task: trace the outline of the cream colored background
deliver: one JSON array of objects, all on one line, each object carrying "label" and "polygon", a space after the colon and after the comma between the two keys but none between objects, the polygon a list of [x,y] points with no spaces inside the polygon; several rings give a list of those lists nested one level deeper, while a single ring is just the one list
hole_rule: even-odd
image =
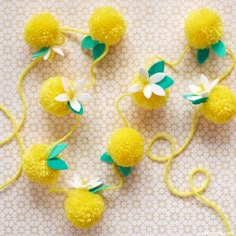
[{"label": "cream colored background", "polygon": [[[81,124],[77,130],[67,141],[69,145],[64,155],[70,167],[69,171],[63,173],[60,179],[61,186],[65,186],[67,181],[77,172],[84,177],[90,178],[99,176],[112,185],[116,180],[109,165],[99,162],[99,157],[105,150],[108,137],[113,130],[123,125],[114,108],[114,102],[118,95],[125,92],[135,72],[142,66],[147,58],[154,54],[158,54],[170,59],[176,59],[186,44],[183,29],[184,19],[188,12],[199,7],[209,7],[219,12],[223,19],[225,30],[224,42],[236,52],[236,0],[178,1],[165,0],[87,1],[72,0],[57,1],[1,0],[0,5],[0,82],[0,104],[6,105],[19,120],[22,114],[21,105],[16,89],[18,76],[30,62],[33,51],[24,42],[22,32],[25,22],[31,14],[48,10],[56,15],[62,26],[69,26],[87,30],[89,14],[98,6],[111,5],[123,14],[127,22],[128,30],[122,42],[111,48],[109,55],[98,65],[96,72],[98,80],[96,89],[90,91],[94,100],[85,106],[86,111],[81,120]],[[225,235],[224,228],[219,216],[193,198],[185,199],[176,198],[169,193],[163,181],[164,164],[153,163],[145,156],[143,162],[134,169],[131,176],[127,178],[124,187],[121,191],[105,193],[107,209],[101,222],[92,229],[82,231],[71,226],[64,216],[63,202],[66,196],[58,194],[47,194],[47,188],[29,182],[24,175],[13,185],[0,193],[0,236],[29,236],[38,235],[42,236],[83,235],[171,236],[176,235]],[[213,125],[201,117],[194,140],[186,151],[175,160],[171,174],[172,180],[177,187],[183,190],[188,190],[188,173],[196,166],[207,168],[211,172],[212,182],[204,195],[218,203],[229,217],[233,230],[236,234],[236,159],[235,130],[236,120],[224,125]],[[196,108],[182,98],[182,94],[188,92],[187,85],[197,80],[202,72],[213,80],[225,70],[229,64],[229,57],[223,60],[212,55],[204,66],[198,66],[195,57],[196,50],[188,53],[183,62],[175,71],[167,69],[168,73],[177,81],[172,89],[170,98],[164,107],[155,111],[145,111],[135,106],[129,98],[121,103],[121,107],[133,127],[139,130],[147,141],[158,132],[166,131],[178,138],[178,144],[182,144],[188,133],[192,114]],[[43,62],[30,72],[25,81],[28,110],[27,122],[22,132],[26,148],[35,143],[50,143],[60,137],[67,131],[74,121],[73,115],[65,118],[57,118],[44,112],[38,103],[38,92],[43,82],[51,76],[61,75],[74,79],[84,78],[89,79],[89,66],[92,60],[90,56],[84,54],[80,47],[82,36],[70,37],[64,47],[66,54],[64,58],[57,57],[53,63]],[[19,161],[18,150],[15,141],[0,150],[0,183],[6,180],[15,173]],[[10,124],[1,113],[0,120],[0,137],[5,137],[11,130]],[[236,92],[235,72],[224,82]],[[169,152],[169,146],[164,141],[162,146],[155,145],[154,152],[159,146],[162,155]]]}]

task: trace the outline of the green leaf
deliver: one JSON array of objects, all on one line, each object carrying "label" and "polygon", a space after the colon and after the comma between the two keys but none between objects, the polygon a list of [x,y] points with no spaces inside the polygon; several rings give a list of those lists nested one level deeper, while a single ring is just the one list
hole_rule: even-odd
[{"label": "green leaf", "polygon": [[82,115],[84,113],[84,109],[82,104],[80,102],[81,108],[79,112],[78,112],[74,110],[71,106],[69,102],[68,101],[67,105],[70,110],[74,113],[80,115]]},{"label": "green leaf", "polygon": [[99,186],[94,188],[89,189],[89,192],[94,193],[96,193],[104,189],[110,187],[107,185],[101,185],[103,186]]},{"label": "green leaf", "polygon": [[47,164],[51,169],[58,170],[67,170],[68,168],[68,167],[65,161],[59,158],[51,158],[53,159],[49,159],[47,160]]},{"label": "green leaf", "polygon": [[164,69],[165,65],[164,61],[160,61],[156,63],[151,66],[148,71],[149,76],[153,76],[152,75],[157,73],[160,72],[164,72]]},{"label": "green leaf", "polygon": [[43,48],[42,48],[38,51],[32,55],[32,58],[36,58],[44,55],[49,51],[50,47],[45,47]]},{"label": "green leaf", "polygon": [[166,89],[170,87],[174,84],[175,81],[171,78],[169,76],[165,76],[164,79],[159,82],[155,83],[160,86],[164,89]]},{"label": "green leaf", "polygon": [[197,96],[196,94],[186,94],[182,96],[184,97],[184,98],[188,100],[188,97]]},{"label": "green leaf", "polygon": [[113,161],[111,156],[106,152],[100,157],[101,162],[102,161],[108,163],[112,163],[115,161]]},{"label": "green leaf", "polygon": [[226,48],[223,42],[220,40],[220,41],[215,44],[214,44],[211,46],[214,53],[220,57],[223,57],[221,58],[225,57],[226,53]]},{"label": "green leaf", "polygon": [[202,98],[192,101],[191,100],[192,104],[197,105],[201,103],[203,103],[207,101],[208,99],[208,97],[202,97]]},{"label": "green leaf", "polygon": [[93,53],[92,51],[93,55],[93,59],[95,60],[97,59],[104,53],[106,46],[104,43],[98,43],[93,49]]},{"label": "green leaf", "polygon": [[58,144],[52,148],[49,154],[48,159],[51,159],[57,157],[68,145],[64,143],[60,143],[62,144]]},{"label": "green leaf", "polygon": [[209,56],[209,52],[210,52],[209,48],[204,48],[206,49],[199,49],[197,52],[197,58],[198,62],[200,65],[204,63],[207,59]]},{"label": "green leaf", "polygon": [[82,41],[81,46],[82,48],[87,49],[92,49],[99,43],[97,42],[99,41],[93,40],[91,36],[86,36]]},{"label": "green leaf", "polygon": [[131,172],[132,168],[130,167],[128,167],[118,166],[118,168],[122,174],[123,176],[127,177]]}]

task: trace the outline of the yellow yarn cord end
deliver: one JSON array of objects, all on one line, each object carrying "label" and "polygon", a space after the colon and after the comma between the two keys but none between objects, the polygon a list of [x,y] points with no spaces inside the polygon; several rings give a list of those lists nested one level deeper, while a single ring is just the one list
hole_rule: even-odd
[{"label": "yellow yarn cord end", "polygon": [[113,170],[118,177],[119,179],[119,183],[117,185],[111,186],[107,188],[103,189],[103,191],[110,190],[118,190],[122,188],[124,182],[123,178],[121,174],[117,168],[116,164],[114,162],[112,165]]},{"label": "yellow yarn cord end", "polygon": [[95,72],[94,74],[94,69],[97,63],[101,61],[107,54],[109,50],[109,46],[107,45],[105,45],[105,50],[101,56],[99,57],[94,61],[93,62],[91,65],[90,69],[90,73],[91,81],[86,85],[84,86],[87,88],[93,87],[95,85],[96,81]]},{"label": "yellow yarn cord end", "polygon": [[115,106],[117,112],[120,117],[124,123],[126,127],[130,127],[129,126],[127,119],[125,117],[122,113],[119,107],[120,103],[123,98],[128,96],[132,96],[132,94],[128,93],[123,93],[125,94],[120,95],[116,101]]}]

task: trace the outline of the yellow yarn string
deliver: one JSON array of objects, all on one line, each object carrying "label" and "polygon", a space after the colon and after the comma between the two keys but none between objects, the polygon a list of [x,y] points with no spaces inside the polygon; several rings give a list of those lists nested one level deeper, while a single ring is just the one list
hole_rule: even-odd
[{"label": "yellow yarn string", "polygon": [[[169,179],[169,173],[171,169],[173,159],[179,155],[185,149],[192,139],[196,129],[196,122],[198,113],[198,109],[193,116],[192,125],[190,133],[188,137],[182,146],[182,147],[176,150],[176,143],[173,137],[165,133],[161,133],[152,138],[147,147],[147,153],[150,159],[154,161],[161,162],[167,162],[165,167],[164,176],[164,180],[170,192],[174,195],[180,197],[186,197],[195,196],[199,200],[209,207],[215,210],[222,219],[228,236],[232,236],[233,234],[230,228],[230,225],[226,215],[224,213],[217,204],[201,195],[201,193],[205,191],[208,186],[210,182],[210,174],[206,169],[202,168],[196,168],[191,172],[189,177],[190,187],[190,191],[181,191],[175,188],[171,183]],[[165,157],[156,156],[152,153],[151,148],[154,143],[160,139],[168,140],[171,145],[171,153],[169,156]],[[206,177],[204,182],[199,188],[195,188],[193,179],[196,174],[202,174]]]},{"label": "yellow yarn string", "polygon": [[60,29],[65,32],[79,33],[84,35],[88,35],[91,33],[83,31],[75,28],[69,27],[64,27]]},{"label": "yellow yarn string", "polygon": [[119,183],[117,185],[111,186],[107,188],[103,189],[103,191],[110,190],[118,190],[122,188],[124,181],[122,176],[117,168],[116,164],[114,163],[112,163],[112,166],[113,170],[118,177],[119,179]]},{"label": "yellow yarn string", "polygon": [[236,59],[235,55],[230,48],[227,47],[226,49],[231,58],[232,61],[229,67],[226,72],[225,72],[219,77],[219,81],[221,82],[231,73],[234,68],[236,63]]},{"label": "yellow yarn string", "polygon": [[[2,111],[11,122],[13,126],[13,132],[16,138],[18,145],[20,154],[20,158],[21,160],[24,152],[23,143],[19,133],[17,131],[17,125],[15,120],[11,113],[4,107],[2,106],[0,106],[0,110],[2,110]],[[4,183],[0,185],[0,190],[4,189],[6,187],[14,182],[21,176],[22,170],[22,165],[20,162],[20,164],[15,175],[10,179]]]},{"label": "yellow yarn string", "polygon": [[115,106],[117,112],[120,117],[124,123],[126,127],[130,127],[129,126],[127,119],[125,117],[122,113],[119,107],[120,103],[123,98],[128,96],[132,96],[132,94],[128,93],[123,93],[125,94],[120,95],[116,101]]},{"label": "yellow yarn string", "polygon": [[[42,58],[40,57],[32,61],[22,73],[19,78],[18,83],[18,93],[20,97],[22,104],[22,108],[23,112],[22,117],[19,123],[19,124],[15,130],[7,137],[4,140],[0,141],[0,145],[3,145],[9,142],[13,139],[16,134],[16,132],[19,132],[23,126],[25,122],[26,116],[27,111],[26,102],[25,96],[23,88],[23,82],[25,78],[28,73]],[[9,111],[8,114],[10,114]]]},{"label": "yellow yarn string", "polygon": [[91,81],[87,84],[84,86],[87,88],[89,88],[95,85],[96,81],[95,72],[94,74],[94,69],[97,63],[103,59],[107,54],[109,50],[109,46],[107,45],[105,45],[105,50],[101,56],[94,61],[93,62],[90,67],[90,73]]},{"label": "yellow yarn string", "polygon": [[146,68],[148,68],[152,65],[152,61],[156,59],[160,60],[164,60],[165,62],[165,64],[170,65],[168,66],[174,67],[181,63],[182,60],[185,55],[190,48],[190,46],[186,46],[183,50],[180,56],[177,60],[176,62],[173,62],[163,59],[163,57],[157,55],[153,56],[147,60],[146,65],[145,63]]}]

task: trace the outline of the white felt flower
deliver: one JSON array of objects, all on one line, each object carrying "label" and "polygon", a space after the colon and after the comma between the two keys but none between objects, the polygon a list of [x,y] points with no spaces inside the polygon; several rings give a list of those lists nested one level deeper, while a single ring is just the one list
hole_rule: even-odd
[{"label": "white felt flower", "polygon": [[139,71],[140,79],[143,81],[139,84],[133,84],[128,90],[128,92],[133,93],[140,92],[138,91],[143,91],[144,96],[148,99],[152,96],[152,93],[159,96],[165,96],[166,94],[165,90],[160,86],[157,83],[161,81],[165,78],[166,74],[162,72],[160,72],[156,73],[151,76],[150,77],[148,73],[145,69],[141,68]]},{"label": "white felt flower", "polygon": [[62,78],[62,83],[65,93],[63,93],[54,98],[56,99],[54,100],[61,102],[67,102],[72,109],[74,111],[78,113],[82,110],[83,110],[83,106],[82,106],[81,102],[86,102],[91,100],[92,99],[90,95],[86,93],[81,93],[81,90],[84,88],[85,82],[86,84],[85,80],[78,80],[76,84],[73,87],[71,84],[69,80],[65,78]]},{"label": "white felt flower", "polygon": [[81,179],[80,176],[76,175],[73,178],[73,180],[67,182],[71,185],[71,187],[75,188],[88,189],[88,190],[91,189],[96,188],[103,185],[103,183],[100,178],[96,178],[93,180],[88,181],[86,180]]},{"label": "white felt flower", "polygon": [[45,55],[43,55],[43,59],[46,60],[48,60],[53,53],[55,53],[61,56],[64,56],[64,54],[61,48],[57,46],[54,46],[50,47]]},{"label": "white felt flower", "polygon": [[200,80],[200,84],[196,85],[190,85],[189,88],[192,93],[201,97],[208,97],[213,88],[216,86],[219,81],[219,79],[217,79],[210,83],[208,79],[205,75],[201,74]]}]

